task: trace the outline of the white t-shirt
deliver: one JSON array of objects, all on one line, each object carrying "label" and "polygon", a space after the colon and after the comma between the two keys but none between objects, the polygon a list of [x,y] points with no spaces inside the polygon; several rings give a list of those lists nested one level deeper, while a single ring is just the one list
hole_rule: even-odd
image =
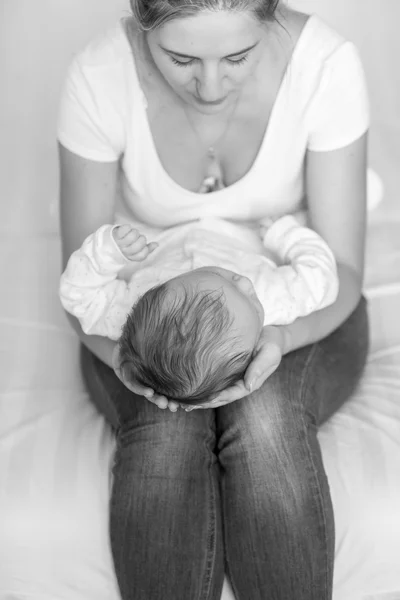
[{"label": "white t-shirt", "polygon": [[[254,246],[243,241],[242,225],[219,219],[204,219],[167,229],[154,237],[160,246],[142,262],[133,262],[126,259],[119,249],[112,235],[113,225],[104,225],[87,237],[80,249],[72,253],[60,281],[60,299],[64,308],[78,318],[85,333],[106,336],[115,341],[120,337],[123,325],[135,302],[148,290],[177,276],[201,267],[218,266],[232,271],[249,278],[264,309],[264,325],[282,325],[291,323],[296,319],[331,305],[336,299],[339,286],[334,255],[320,236],[309,228],[301,227],[292,216],[288,215],[277,220]],[[129,283],[117,277],[128,262],[134,265]]]},{"label": "white t-shirt", "polygon": [[121,176],[114,222],[132,222],[151,238],[151,234],[171,226],[201,218],[212,217],[251,222],[269,215],[276,217],[304,209],[304,161],[306,150],[327,151],[344,147],[359,138],[369,128],[369,103],[364,73],[356,47],[343,38],[315,15],[311,15],[302,31],[281,84],[259,152],[251,168],[243,178],[223,189],[206,195],[185,190],[167,174],[158,157],[147,118],[145,96],[139,82],[131,49],[122,22],[94,41],[72,61],[67,77],[61,103],[58,131],[58,137],[63,146],[81,157],[97,161],[115,161],[121,159]]}]

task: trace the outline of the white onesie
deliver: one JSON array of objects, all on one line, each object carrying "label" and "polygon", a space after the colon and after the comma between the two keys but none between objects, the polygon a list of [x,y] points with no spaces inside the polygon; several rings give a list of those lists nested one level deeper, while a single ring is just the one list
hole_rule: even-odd
[{"label": "white onesie", "polygon": [[[335,301],[338,293],[338,279],[334,255],[319,235],[310,229],[302,226],[291,216],[287,215],[276,221],[267,231],[262,241],[244,226],[225,220],[208,218],[170,228],[147,241],[155,241],[160,245],[145,261],[138,263],[126,259],[119,249],[111,233],[117,225],[105,225],[86,238],[80,249],[72,253],[60,282],[60,297],[63,307],[70,313],[78,318],[85,333],[101,335],[117,341],[132,305],[149,289],[183,273],[205,266],[218,266],[248,277],[252,282],[265,311],[264,325],[278,325],[291,323],[297,318],[328,306]],[[124,272],[128,280],[119,278]]]}]

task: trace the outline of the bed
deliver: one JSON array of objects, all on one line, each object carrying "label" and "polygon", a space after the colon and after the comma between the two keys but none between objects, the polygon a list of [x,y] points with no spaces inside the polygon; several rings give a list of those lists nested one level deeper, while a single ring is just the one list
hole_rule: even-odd
[{"label": "bed", "polygon": [[[54,138],[58,96],[64,72],[73,51],[123,13],[125,1],[94,0],[54,3],[48,0],[39,4],[22,0],[5,5],[0,37],[10,50],[1,60],[2,81],[7,83],[8,95],[1,97],[2,145],[0,149],[0,187],[2,191],[0,211],[0,338],[1,358],[0,381],[0,600],[120,600],[108,537],[108,504],[112,483],[111,468],[116,440],[109,426],[90,402],[79,371],[78,341],[59,304],[57,291],[60,263],[60,245],[57,214],[57,168]],[[372,342],[365,374],[355,396],[318,432],[331,489],[336,518],[336,544],[334,600],[400,600],[400,208],[398,200],[400,193],[400,80],[392,78],[400,48],[395,28],[400,19],[400,5],[392,0],[381,0],[378,11],[373,0],[297,1],[292,3],[309,12],[318,12],[360,46],[370,87],[373,121],[370,140],[370,163],[380,177],[371,176],[372,195],[383,200],[369,214],[365,292],[369,302]],[[221,600],[234,600],[226,580]]]}]

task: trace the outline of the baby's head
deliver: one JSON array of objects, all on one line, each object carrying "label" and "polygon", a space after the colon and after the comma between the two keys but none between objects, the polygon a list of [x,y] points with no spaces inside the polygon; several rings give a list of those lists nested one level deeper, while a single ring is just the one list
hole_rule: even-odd
[{"label": "baby's head", "polygon": [[204,267],[179,276],[146,292],[133,307],[124,326],[119,343],[119,362],[125,378],[151,388],[157,393],[183,404],[196,405],[208,402],[221,391],[242,378],[251,358],[263,325],[264,312],[249,279],[227,270],[215,267]]}]

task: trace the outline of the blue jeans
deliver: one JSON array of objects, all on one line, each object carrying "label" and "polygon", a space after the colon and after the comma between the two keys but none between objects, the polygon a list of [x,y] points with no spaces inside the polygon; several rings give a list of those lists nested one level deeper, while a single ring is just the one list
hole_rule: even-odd
[{"label": "blue jeans", "polygon": [[220,600],[224,574],[228,573],[237,600],[329,600],[332,596],[335,537],[334,517],[328,483],[317,438],[317,428],[342,406],[357,386],[365,364],[368,346],[368,323],[366,303],[363,297],[357,308],[346,322],[324,340],[286,355],[277,370],[260,389],[244,399],[217,409],[171,412],[162,410],[124,387],[111,370],[84,348],[82,352],[83,371],[92,400],[116,430],[117,444],[113,470],[114,478],[110,510],[110,537],[115,569],[123,600]]}]

